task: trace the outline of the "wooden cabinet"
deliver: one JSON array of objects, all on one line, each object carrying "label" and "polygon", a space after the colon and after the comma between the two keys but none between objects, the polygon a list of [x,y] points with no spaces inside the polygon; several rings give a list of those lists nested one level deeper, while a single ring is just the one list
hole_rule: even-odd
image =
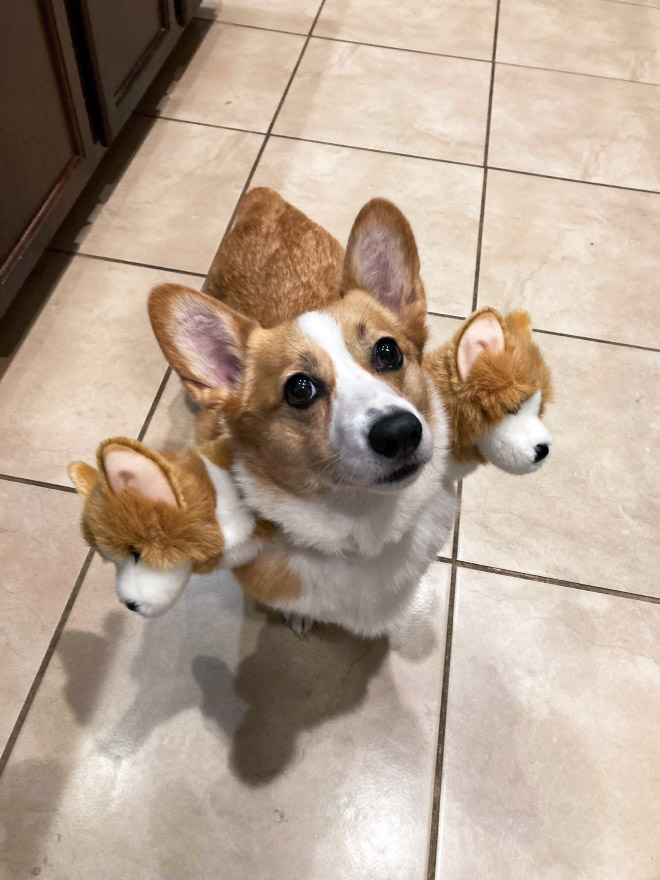
[{"label": "wooden cabinet", "polygon": [[0,317],[84,187],[103,154],[141,98],[188,22],[200,0],[2,0],[0,7]]},{"label": "wooden cabinet", "polygon": [[75,13],[77,29],[85,36],[81,43],[85,55],[85,64],[93,79],[101,124],[101,137],[105,145],[110,143],[137,104],[178,38],[182,27],[176,19],[172,0],[78,0],[69,6]]},{"label": "wooden cabinet", "polygon": [[45,247],[57,223],[61,221],[91,174],[98,160],[99,150],[95,144],[86,109],[66,17],[63,0],[3,0],[1,13],[0,80],[0,315],[9,297],[2,293],[10,281],[12,293],[24,279],[35,261],[25,259],[28,246]]}]

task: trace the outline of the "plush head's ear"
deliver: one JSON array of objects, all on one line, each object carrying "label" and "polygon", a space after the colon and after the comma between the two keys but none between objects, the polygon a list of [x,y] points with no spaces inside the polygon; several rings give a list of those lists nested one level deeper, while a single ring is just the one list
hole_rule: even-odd
[{"label": "plush head's ear", "polygon": [[505,317],[505,321],[509,328],[515,331],[526,338],[531,339],[532,325],[531,316],[525,311],[517,310],[508,313]]},{"label": "plush head's ear", "polygon": [[501,320],[498,314],[492,309],[484,309],[474,314],[468,318],[459,337],[456,347],[456,363],[459,376],[462,380],[466,379],[472,370],[479,355],[486,351],[496,353],[504,350],[504,334]]},{"label": "plush head's ear", "polygon": [[96,469],[82,461],[77,461],[70,463],[67,469],[68,474],[77,492],[84,501],[99,480],[99,473]]},{"label": "plush head's ear", "polygon": [[378,198],[372,200],[362,207],[352,227],[346,251],[341,288],[343,292],[356,288],[369,292],[385,307],[393,312],[405,322],[410,320],[412,312],[425,312],[425,298],[424,289],[419,276],[420,264],[417,248],[410,224],[396,206],[387,200]]},{"label": "plush head's ear", "polygon": [[146,448],[134,442],[128,445],[118,441],[106,441],[99,449],[98,455],[101,468],[111,490],[116,494],[125,489],[133,489],[153,501],[161,501],[176,507],[178,504],[177,495],[170,479],[156,455]]},{"label": "plush head's ear", "polygon": [[256,324],[213,298],[183,286],[172,284],[162,284],[151,291],[148,307],[152,327],[163,352],[193,398],[202,406],[217,401],[217,390],[225,394],[235,392],[239,387],[244,371],[245,346],[250,331]]}]

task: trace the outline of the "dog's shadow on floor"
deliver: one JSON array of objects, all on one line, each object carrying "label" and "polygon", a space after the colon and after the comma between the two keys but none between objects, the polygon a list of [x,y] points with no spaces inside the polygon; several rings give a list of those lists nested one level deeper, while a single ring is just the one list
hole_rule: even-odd
[{"label": "dog's shadow on floor", "polygon": [[281,623],[271,618],[261,630],[255,651],[241,661],[235,677],[230,676],[224,663],[213,656],[198,655],[193,662],[193,675],[203,695],[202,712],[224,729],[226,722],[225,706],[228,686],[245,705],[244,714],[232,733],[231,764],[239,778],[251,785],[265,784],[282,772],[294,758],[299,734],[357,707],[365,697],[370,680],[382,664],[387,651],[387,640],[360,640],[336,627],[316,627],[305,640],[299,639]]},{"label": "dog's shadow on floor", "polygon": [[[182,713],[197,709],[215,726],[223,749],[229,747],[229,763],[236,776],[248,785],[263,785],[274,779],[295,760],[300,734],[360,706],[389,649],[387,639],[361,640],[336,627],[316,625],[305,639],[298,638],[275,613],[269,614],[245,600],[231,577],[195,579],[174,610],[156,621],[145,621],[137,642],[121,626],[123,610],[114,611],[106,618],[103,635],[66,631],[57,649],[68,678],[64,694],[79,724],[91,724],[100,752],[121,759],[138,753],[156,730]],[[132,691],[132,700],[117,717],[115,705],[124,701],[116,689]],[[104,694],[107,678],[115,679],[112,688]]]}]

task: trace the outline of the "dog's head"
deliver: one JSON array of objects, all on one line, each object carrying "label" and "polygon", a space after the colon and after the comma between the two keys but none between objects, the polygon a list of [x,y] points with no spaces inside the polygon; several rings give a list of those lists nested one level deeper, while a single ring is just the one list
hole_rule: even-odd
[{"label": "dog's head", "polygon": [[541,419],[545,406],[552,398],[550,372],[539,349],[532,340],[530,316],[525,312],[515,311],[503,316],[487,306],[471,315],[460,328],[447,350],[444,364],[448,393],[444,396],[452,422],[453,453],[460,460],[466,461],[476,457],[491,463],[512,474],[530,473],[539,470],[547,456],[553,439]]},{"label": "dog's head", "polygon": [[115,566],[117,596],[128,608],[150,618],[165,612],[179,597],[192,573],[210,570],[219,560],[224,547],[224,538],[215,518],[213,489],[200,490],[199,482],[205,479],[204,468],[200,464],[198,478],[190,473],[182,473],[173,462],[136,441],[125,438],[105,440],[97,451],[97,469],[81,461],[70,463],[68,474],[83,502],[82,530],[87,543]]},{"label": "dog's head", "polygon": [[419,258],[410,225],[394,205],[379,198],[365,205],[355,221],[349,240],[344,265],[341,298],[319,311],[311,311],[268,330],[210,297],[177,285],[163,285],[152,290],[149,307],[152,325],[164,353],[190,393],[201,406],[220,413],[232,437],[235,453],[256,478],[296,495],[313,495],[333,489],[392,491],[410,484],[431,459],[434,443],[429,394],[421,364],[426,335],[424,290],[419,274]]}]

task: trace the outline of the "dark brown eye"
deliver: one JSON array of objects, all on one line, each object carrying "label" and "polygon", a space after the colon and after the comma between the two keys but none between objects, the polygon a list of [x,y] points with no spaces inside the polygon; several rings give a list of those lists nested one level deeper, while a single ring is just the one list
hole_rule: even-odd
[{"label": "dark brown eye", "polygon": [[318,390],[313,381],[306,374],[299,373],[290,377],[285,384],[285,396],[287,401],[291,406],[303,408],[311,404],[318,394]]},{"label": "dark brown eye", "polygon": [[520,410],[520,405],[517,406],[512,408],[510,408],[506,410],[506,414],[511,415],[516,415]]},{"label": "dark brown eye", "polygon": [[141,556],[141,551],[135,547],[130,545],[129,550],[129,551],[131,555],[134,559],[136,563],[140,560]]},{"label": "dark brown eye", "polygon": [[396,342],[393,338],[385,337],[377,341],[374,347],[374,365],[376,369],[380,371],[389,370],[395,370],[401,367],[403,360],[403,355]]}]

